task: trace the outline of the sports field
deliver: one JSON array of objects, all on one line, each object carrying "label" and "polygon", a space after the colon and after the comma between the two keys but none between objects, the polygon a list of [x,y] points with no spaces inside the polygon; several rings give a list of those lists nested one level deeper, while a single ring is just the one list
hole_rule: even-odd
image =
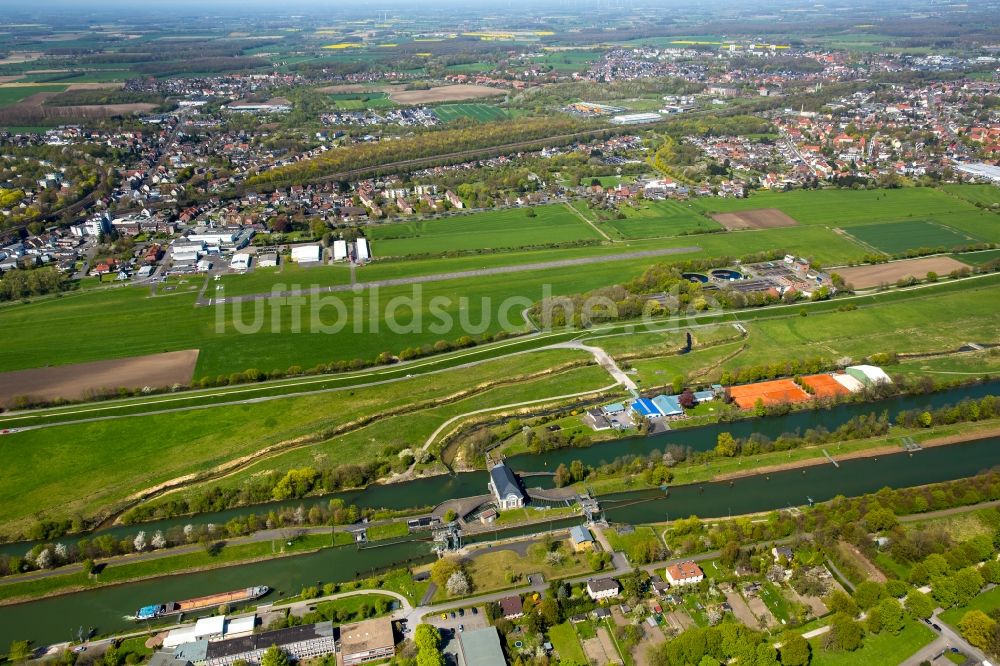
[{"label": "sports field", "polygon": [[435,107],[433,112],[443,122],[450,122],[458,119],[465,118],[483,122],[506,119],[508,115],[506,111],[493,105],[480,103],[468,103],[464,104],[448,104]]},{"label": "sports field", "polygon": [[922,248],[938,248],[951,249],[981,242],[981,240],[928,220],[915,220],[853,226],[847,232],[863,243],[891,255],[899,254],[911,249]]},{"label": "sports field", "polygon": [[480,212],[443,219],[404,223],[393,223],[370,228],[369,235],[379,256],[436,255],[452,251],[533,247],[580,240],[600,240],[601,236],[591,227],[563,206],[556,205],[524,209],[515,209]]}]

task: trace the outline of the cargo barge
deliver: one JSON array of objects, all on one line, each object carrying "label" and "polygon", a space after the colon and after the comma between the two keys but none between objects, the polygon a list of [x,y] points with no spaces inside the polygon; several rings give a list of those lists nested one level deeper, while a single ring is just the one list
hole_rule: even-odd
[{"label": "cargo barge", "polygon": [[175,602],[169,602],[149,605],[141,607],[131,619],[138,621],[150,620],[162,617],[203,610],[213,608],[225,604],[241,603],[258,599],[266,595],[271,589],[267,586],[256,586],[234,591],[221,593]]}]

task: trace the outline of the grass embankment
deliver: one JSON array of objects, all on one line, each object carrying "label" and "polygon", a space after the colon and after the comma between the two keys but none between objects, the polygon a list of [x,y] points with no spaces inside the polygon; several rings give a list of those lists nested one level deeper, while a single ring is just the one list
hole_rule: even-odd
[{"label": "grass embankment", "polygon": [[[4,445],[9,457],[0,491],[0,523],[7,534],[14,534],[32,518],[98,514],[153,486],[225,466],[242,457],[261,458],[268,447],[278,451],[303,443],[328,444],[338,431],[351,431],[373,417],[392,423],[392,413],[424,408],[425,430],[442,422],[434,409],[463,411],[467,405],[508,404],[528,395],[542,397],[601,387],[611,382],[605,372],[593,366],[525,379],[569,362],[575,363],[588,357],[568,350],[540,352],[517,358],[516,367],[507,359],[396,383],[311,396],[297,396],[265,402],[45,428],[5,435]],[[358,464],[376,460],[387,443],[402,441],[399,429],[380,440],[357,437],[330,449],[329,455]],[[316,464],[316,459],[306,455],[307,464]],[[414,439],[406,445],[424,442]]]},{"label": "grass embankment", "polygon": [[[816,465],[828,464],[824,449],[837,460],[892,454],[902,451],[900,439],[908,435],[923,447],[942,446],[1000,434],[1000,418],[984,422],[965,423],[920,430],[913,430],[894,427],[888,435],[867,439],[825,444],[782,451],[730,458],[715,458],[711,462],[699,465],[679,465],[673,468],[674,476],[672,484],[677,485],[724,480]],[[584,485],[600,494],[606,494],[648,487],[636,476],[587,480]]]},{"label": "grass embankment", "polygon": [[96,574],[89,576],[83,572],[53,576],[27,581],[3,584],[0,579],[0,605],[29,600],[167,575],[184,573],[249,563],[255,561],[306,553],[334,545],[329,534],[310,534],[296,538],[290,546],[280,539],[223,546],[217,552],[210,552],[205,549],[141,561],[130,562],[127,558],[116,558]]}]

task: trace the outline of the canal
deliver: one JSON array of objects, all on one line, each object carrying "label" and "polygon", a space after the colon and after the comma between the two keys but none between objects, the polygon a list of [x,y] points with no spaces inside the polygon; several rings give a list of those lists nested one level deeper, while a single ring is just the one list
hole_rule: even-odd
[{"label": "canal", "polygon": [[[1000,380],[925,395],[897,397],[871,403],[849,403],[822,410],[795,412],[784,415],[673,430],[650,437],[629,437],[595,444],[591,447],[562,449],[539,454],[522,454],[508,458],[508,464],[518,472],[554,472],[558,465],[579,459],[588,465],[596,466],[624,455],[647,455],[654,450],[665,451],[668,445],[679,444],[700,452],[714,448],[719,432],[728,431],[738,438],[758,433],[774,438],[782,434],[822,426],[832,431],[855,416],[887,411],[891,420],[900,412],[912,409],[932,409],[971,398],[1000,393]],[[338,498],[362,508],[402,510],[434,506],[450,499],[487,494],[488,474],[480,471],[427,478],[389,485],[373,484],[363,489],[298,500],[275,502],[192,516],[161,520],[127,526],[116,526],[86,535],[109,534],[120,539],[133,537],[137,531],[144,530],[148,535],[157,530],[165,531],[183,525],[223,524],[233,518],[255,513],[262,515],[272,510],[301,506],[326,505],[331,499]],[[21,542],[0,544],[0,553],[22,555],[35,544]],[[552,488],[552,477],[535,476],[525,480],[528,487]],[[65,540],[74,541],[80,536],[68,536]]]},{"label": "canal", "polygon": [[[427,542],[410,541],[358,551],[353,545],[311,554],[89,591],[0,608],[0,646],[19,639],[31,639],[41,644],[71,639],[80,625],[106,633],[135,626],[122,617],[144,604],[186,598],[255,585],[268,585],[276,590],[270,600],[297,593],[303,586],[324,582],[347,582],[380,569],[432,558]],[[920,451],[844,461],[839,468],[829,464],[720,482],[673,487],[668,497],[656,490],[609,495],[600,498],[608,520],[615,522],[651,522],[691,515],[714,517],[784,508],[807,503],[810,497],[818,503],[838,495],[854,496],[886,487],[905,487],[966,477],[989,469],[999,462],[1000,436],[959,444]],[[551,528],[563,527],[574,521],[553,521]]]}]

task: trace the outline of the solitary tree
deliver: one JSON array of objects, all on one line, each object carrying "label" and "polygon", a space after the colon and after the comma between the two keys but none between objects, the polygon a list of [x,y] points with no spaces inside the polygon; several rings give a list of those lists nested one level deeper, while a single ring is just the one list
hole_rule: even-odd
[{"label": "solitary tree", "polygon": [[716,454],[727,457],[732,457],[736,455],[738,448],[737,443],[730,432],[720,432],[717,438]]},{"label": "solitary tree", "polygon": [[471,587],[468,579],[465,573],[461,570],[457,570],[452,573],[448,579],[446,587],[448,592],[453,596],[463,596],[469,594]]}]

